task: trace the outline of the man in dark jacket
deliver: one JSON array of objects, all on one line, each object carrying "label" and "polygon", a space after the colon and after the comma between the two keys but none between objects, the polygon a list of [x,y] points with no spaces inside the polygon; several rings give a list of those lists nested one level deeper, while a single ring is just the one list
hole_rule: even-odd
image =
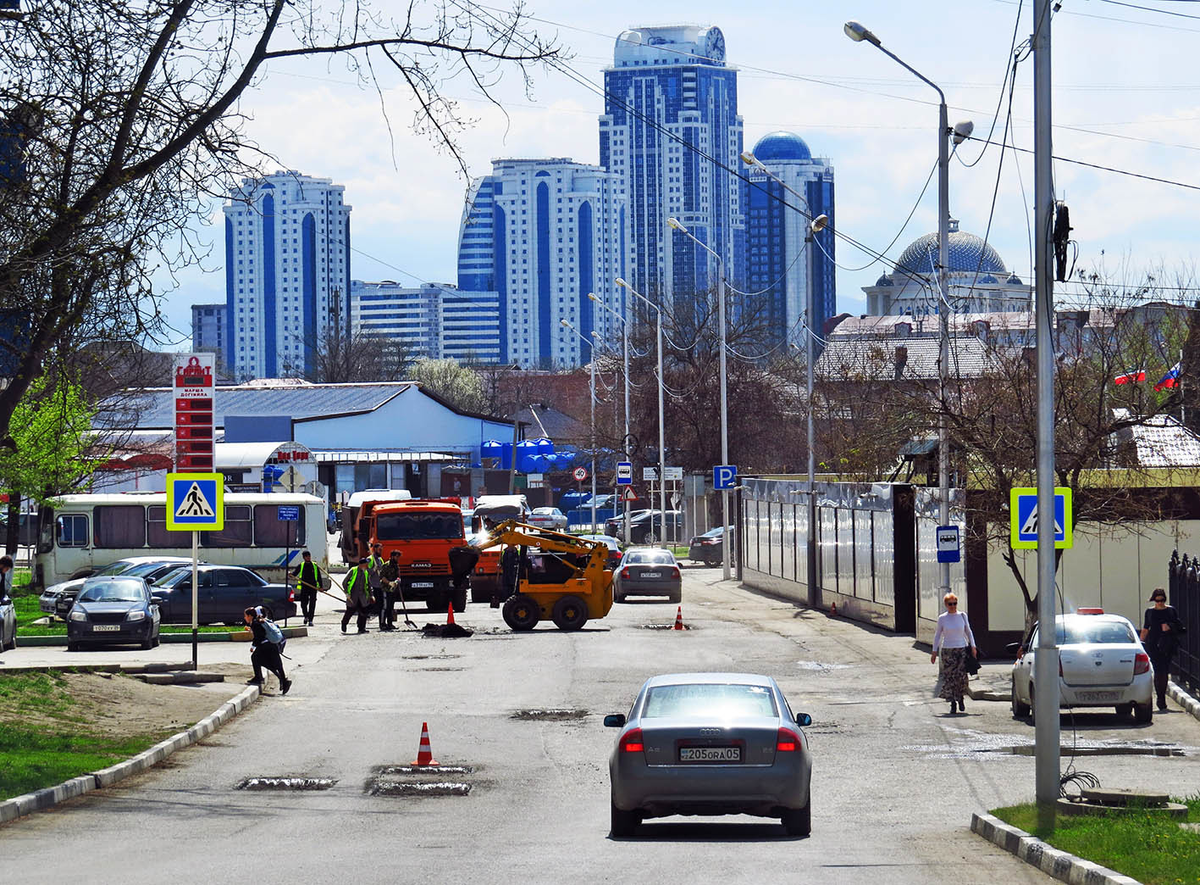
[{"label": "man in dark jacket", "polygon": [[346,607],[341,626],[342,633],[346,633],[348,624],[352,615],[357,614],[357,633],[362,634],[367,633],[366,625],[370,603],[369,575],[367,569],[367,559],[362,559],[350,570],[345,579],[344,588],[346,595]]},{"label": "man in dark jacket", "polygon": [[[394,606],[397,595],[402,592],[400,568],[400,551],[392,550],[389,559],[380,569],[381,583],[386,594],[386,619],[387,627],[382,629],[395,630],[395,617]],[[384,616],[381,607],[381,623]]]},{"label": "man in dark jacket", "polygon": [[251,661],[254,671],[253,677],[247,684],[264,685],[263,668],[276,675],[280,682],[280,693],[285,696],[293,683],[286,677],[279,647],[268,639],[262,617],[254,607],[244,610],[244,621],[252,632]]},{"label": "man in dark jacket", "polygon": [[305,550],[302,555],[303,561],[293,573],[297,579],[297,589],[299,593],[302,616],[306,626],[312,626],[315,613],[317,593],[321,586],[322,575],[318,565],[314,562],[310,551]]},{"label": "man in dark jacket", "polygon": [[386,562],[382,557],[383,545],[377,542],[372,547],[372,553],[367,562],[370,594],[379,603],[379,631],[388,631],[395,628],[389,623],[387,614],[389,592],[382,573]]}]

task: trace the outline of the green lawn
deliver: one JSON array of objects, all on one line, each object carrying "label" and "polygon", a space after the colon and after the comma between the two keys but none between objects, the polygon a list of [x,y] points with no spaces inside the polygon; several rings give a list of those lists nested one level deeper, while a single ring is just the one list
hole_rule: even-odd
[{"label": "green lawn", "polygon": [[[1099,864],[1149,885],[1174,885],[1178,883],[1200,883],[1200,833],[1186,831],[1180,828],[1177,820],[1151,813],[1092,816],[1057,816],[1054,832],[1047,833],[1040,830],[1037,821],[1037,809],[1034,803],[997,809],[990,812],[1002,820],[1036,836],[1054,847]],[[1188,822],[1200,822],[1200,795],[1187,799],[1174,799],[1189,806]]]},{"label": "green lawn", "polygon": [[61,672],[0,674],[0,800],[56,784],[85,773],[109,766],[144,750],[160,740],[165,735],[147,735],[130,738],[110,738],[93,733],[87,727],[87,721]]}]

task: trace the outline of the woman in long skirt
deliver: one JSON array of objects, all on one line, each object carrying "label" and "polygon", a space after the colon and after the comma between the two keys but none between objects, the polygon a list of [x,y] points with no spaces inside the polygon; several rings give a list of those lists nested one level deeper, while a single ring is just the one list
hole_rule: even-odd
[{"label": "woman in long skirt", "polygon": [[968,678],[966,663],[968,649],[972,655],[977,654],[976,643],[966,615],[957,611],[958,599],[954,593],[947,593],[943,600],[946,610],[939,616],[933,642],[932,663],[936,663],[940,652],[943,658],[941,676],[943,685],[938,697],[949,701],[950,706],[949,713],[966,712],[963,697],[966,691]]}]

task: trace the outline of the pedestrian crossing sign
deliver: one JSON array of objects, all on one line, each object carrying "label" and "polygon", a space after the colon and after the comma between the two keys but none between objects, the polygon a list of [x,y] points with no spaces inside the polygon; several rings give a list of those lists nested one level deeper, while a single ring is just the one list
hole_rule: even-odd
[{"label": "pedestrian crossing sign", "polygon": [[224,526],[224,512],[223,499],[224,477],[221,473],[167,473],[166,527],[170,531],[222,531]]},{"label": "pedestrian crossing sign", "polygon": [[[1010,495],[1010,511],[1011,545],[1014,549],[1037,549],[1038,524],[1037,488],[1012,488]],[[1072,490],[1066,487],[1056,487],[1054,491],[1054,533],[1055,547],[1060,549],[1073,547],[1072,512]]]}]

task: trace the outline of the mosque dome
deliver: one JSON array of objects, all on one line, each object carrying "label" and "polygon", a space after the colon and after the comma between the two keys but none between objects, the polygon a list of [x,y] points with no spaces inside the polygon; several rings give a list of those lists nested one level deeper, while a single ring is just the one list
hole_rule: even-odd
[{"label": "mosque dome", "polygon": [[1018,275],[1014,271],[1008,278],[1006,282],[1009,285],[1023,285],[1022,281]]},{"label": "mosque dome", "polygon": [[778,131],[766,135],[758,141],[753,150],[754,157],[764,163],[790,161],[805,161],[813,159],[810,150],[805,142],[797,135],[783,131]]},{"label": "mosque dome", "polygon": [[[1006,275],[1008,272],[998,252],[978,236],[958,230],[953,221],[948,240],[948,270],[952,273],[981,273]],[[915,240],[904,250],[897,261],[897,266],[911,273],[924,276],[934,276],[935,264],[938,253],[938,233],[929,233]]]},{"label": "mosque dome", "polygon": [[891,277],[885,273],[876,281],[875,285],[876,287],[885,286],[893,286],[894,283]]},{"label": "mosque dome", "polygon": [[996,277],[989,273],[980,278],[978,282],[984,285],[995,285],[999,283],[998,279]]}]

